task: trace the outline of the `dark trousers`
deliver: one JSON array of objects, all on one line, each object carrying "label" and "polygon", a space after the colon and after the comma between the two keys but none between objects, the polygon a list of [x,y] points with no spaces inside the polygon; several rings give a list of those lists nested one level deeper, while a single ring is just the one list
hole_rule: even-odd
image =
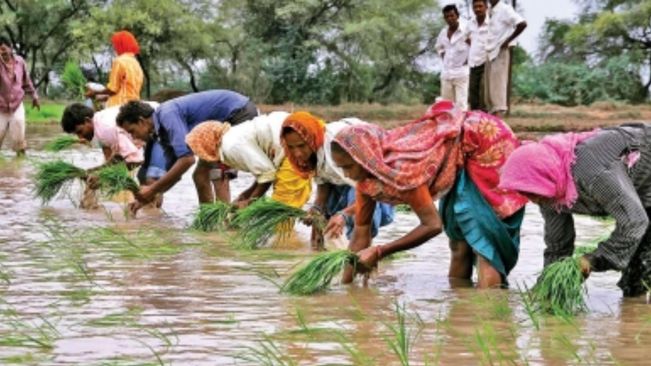
[{"label": "dark trousers", "polygon": [[469,87],[469,110],[478,110],[487,111],[484,94],[484,71],[485,67],[483,63],[482,65],[475,67],[470,68]]}]

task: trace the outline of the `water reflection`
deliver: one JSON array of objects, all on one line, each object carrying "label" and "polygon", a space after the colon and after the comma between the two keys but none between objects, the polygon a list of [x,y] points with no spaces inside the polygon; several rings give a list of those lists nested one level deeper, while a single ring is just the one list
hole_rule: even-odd
[{"label": "water reflection", "polygon": [[[397,259],[383,262],[365,289],[359,282],[351,286],[335,285],[329,293],[310,297],[281,296],[271,280],[280,280],[308,251],[306,245],[296,251],[287,249],[250,253],[233,251],[220,235],[189,233],[186,228],[197,205],[196,193],[189,174],[167,194],[162,211],[141,211],[136,219],[125,218],[120,202],[103,202],[100,210],[86,211],[77,209],[79,189],[74,189],[70,197],[58,199],[45,208],[32,196],[33,161],[53,157],[37,149],[57,128],[43,127],[28,131],[30,149],[28,160],[14,160],[8,151],[0,163],[0,294],[2,310],[15,309],[20,320],[40,324],[47,318],[59,333],[52,337],[52,348],[6,345],[16,331],[5,322],[0,322],[0,364],[9,362],[9,357],[27,357],[25,363],[98,365],[111,360],[115,365],[162,361],[182,365],[251,364],[236,357],[246,353],[267,335],[285,354],[303,365],[352,363],[351,349],[378,365],[399,364],[387,344],[388,326],[396,323],[395,304],[407,304],[410,329],[420,332],[412,351],[412,364],[435,363],[462,365],[504,361],[515,364],[615,363],[636,364],[647,363],[646,350],[651,340],[651,321],[649,309],[641,299],[623,301],[616,285],[617,273],[595,274],[588,280],[590,313],[569,324],[556,320],[542,320],[540,332],[534,329],[517,295],[518,284],[532,285],[542,265],[542,220],[536,207],[528,206],[522,233],[520,261],[510,276],[511,290],[479,292],[465,286],[452,286],[446,277],[450,256],[446,237],[441,236]],[[387,242],[416,226],[416,216],[400,212],[392,225],[382,231],[376,242]],[[605,223],[582,217],[576,220],[579,241],[588,242],[611,230]],[[61,153],[62,158],[85,168],[101,163],[101,152],[82,148]],[[245,174],[233,183],[234,195],[246,187],[253,179]],[[120,239],[108,239],[96,233],[104,227],[124,236]],[[307,244],[308,228],[298,226],[298,238]],[[491,345],[489,353],[484,352],[481,342]],[[59,231],[59,239],[52,240],[52,231]],[[2,273],[9,273],[8,282],[2,280]]]}]

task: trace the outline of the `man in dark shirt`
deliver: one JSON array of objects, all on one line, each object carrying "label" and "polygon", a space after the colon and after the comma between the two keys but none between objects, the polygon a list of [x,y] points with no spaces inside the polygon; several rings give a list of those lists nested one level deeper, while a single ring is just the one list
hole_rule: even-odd
[{"label": "man in dark shirt", "polygon": [[[142,187],[136,195],[138,202],[132,206],[132,211],[137,211],[141,205],[153,200],[157,193],[162,193],[170,189],[195,162],[195,156],[185,142],[186,135],[199,123],[210,120],[228,122],[234,125],[253,118],[258,115],[257,107],[246,97],[230,90],[210,90],[173,99],[162,104],[155,110],[143,102],[133,101],[121,107],[117,120],[118,125],[136,138],[146,141],[158,141],[163,148],[167,165],[167,173],[150,186]],[[200,203],[214,202],[215,196],[225,202],[230,202],[228,167],[199,160],[193,176]]]}]

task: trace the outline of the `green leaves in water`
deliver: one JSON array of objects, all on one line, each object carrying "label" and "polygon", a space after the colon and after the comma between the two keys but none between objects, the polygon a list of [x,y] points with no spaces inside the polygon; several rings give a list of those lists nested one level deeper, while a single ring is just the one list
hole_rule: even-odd
[{"label": "green leaves in water", "polygon": [[80,179],[85,178],[87,174],[85,170],[68,163],[60,160],[42,163],[37,166],[37,172],[35,178],[36,181],[35,194],[45,203],[49,202],[63,190],[67,190],[75,179]]},{"label": "green leaves in water", "polygon": [[568,257],[551,264],[544,268],[535,285],[531,290],[531,298],[535,303],[540,311],[560,316],[574,315],[587,309],[586,306],[584,296],[586,292],[583,275],[579,263],[579,259],[574,257]]},{"label": "green leaves in water", "polygon": [[226,203],[219,201],[214,203],[201,204],[197,213],[190,228],[206,232],[225,229],[227,220],[230,213],[233,212],[233,207]]},{"label": "green leaves in water", "polygon": [[115,195],[122,191],[126,190],[136,193],[139,189],[139,185],[130,175],[127,166],[123,162],[118,164],[114,164],[108,165],[100,169],[97,174],[99,183],[100,190],[105,194],[110,197]]},{"label": "green leaves in water", "polygon": [[272,236],[278,235],[281,240],[286,239],[290,232],[284,225],[291,225],[293,220],[306,217],[308,213],[299,208],[295,208],[274,200],[266,198],[260,198],[247,207],[238,211],[231,224],[239,230],[234,237],[234,243],[236,247],[246,249],[255,249],[264,246]]},{"label": "green leaves in water", "polygon": [[339,250],[319,254],[298,270],[288,278],[281,288],[281,292],[294,295],[310,295],[327,289],[333,278],[341,272],[346,264],[350,264],[354,266],[357,264],[358,258],[356,254],[348,250]]},{"label": "green leaves in water", "polygon": [[82,142],[76,137],[68,135],[62,135],[49,142],[44,146],[44,150],[52,152],[58,152],[69,148],[78,143]]}]

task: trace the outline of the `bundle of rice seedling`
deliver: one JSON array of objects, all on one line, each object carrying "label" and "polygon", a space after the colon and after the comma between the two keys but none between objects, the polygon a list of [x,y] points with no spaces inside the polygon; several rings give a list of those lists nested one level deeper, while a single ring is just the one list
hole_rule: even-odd
[{"label": "bundle of rice seedling", "polygon": [[126,190],[136,193],[139,189],[139,185],[130,175],[127,167],[123,162],[118,164],[112,164],[103,167],[97,171],[98,181],[100,190],[105,194],[110,197],[115,195],[122,191]]},{"label": "bundle of rice seedling", "polygon": [[358,256],[354,253],[348,250],[338,250],[336,251],[326,252],[319,254],[287,279],[281,288],[281,292],[294,295],[309,295],[326,289],[330,284],[333,278],[343,270],[345,264],[350,264],[356,267],[358,260]]},{"label": "bundle of rice seedling", "polygon": [[44,150],[52,152],[58,152],[69,148],[73,145],[82,142],[78,138],[68,135],[65,135],[58,137],[52,141],[51,141],[44,146]]},{"label": "bundle of rice seedling", "polygon": [[274,200],[266,198],[262,198],[257,200],[247,207],[238,211],[231,224],[239,230],[233,238],[236,247],[248,249],[254,249],[263,246],[273,235],[278,235],[281,240],[286,239],[286,237],[291,231],[281,227],[295,219],[304,218],[309,214],[300,208],[295,208]]},{"label": "bundle of rice seedling", "polygon": [[192,223],[191,228],[193,229],[207,232],[217,230],[223,230],[226,226],[226,221],[230,213],[233,212],[233,206],[223,202],[219,201],[218,202],[205,204],[201,204],[197,213]]},{"label": "bundle of rice seedling", "polygon": [[62,160],[42,163],[37,166],[37,172],[35,178],[35,193],[37,197],[41,198],[42,202],[46,203],[50,201],[63,190],[66,190],[75,179],[83,179],[87,175],[86,171]]},{"label": "bundle of rice seedling", "polygon": [[579,258],[573,257],[568,257],[551,264],[544,268],[535,285],[531,290],[531,298],[536,304],[539,310],[544,312],[562,316],[570,316],[586,310],[586,306],[584,297],[586,290],[584,283],[584,279],[579,262]]}]

